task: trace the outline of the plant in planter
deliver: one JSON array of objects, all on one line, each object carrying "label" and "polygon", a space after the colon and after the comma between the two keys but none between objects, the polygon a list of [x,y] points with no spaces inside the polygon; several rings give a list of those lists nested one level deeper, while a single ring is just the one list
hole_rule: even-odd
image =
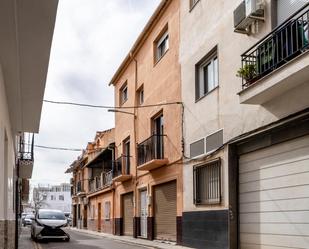
[{"label": "plant in planter", "polygon": [[236,75],[237,77],[241,77],[247,81],[247,82],[250,81],[255,78],[257,74],[256,71],[256,65],[252,64],[247,64],[245,65],[238,70]]}]

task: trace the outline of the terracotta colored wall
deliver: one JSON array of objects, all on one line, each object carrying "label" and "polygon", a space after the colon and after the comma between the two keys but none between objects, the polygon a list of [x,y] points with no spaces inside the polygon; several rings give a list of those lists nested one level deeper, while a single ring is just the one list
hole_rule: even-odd
[{"label": "terracotta colored wall", "polygon": [[[144,89],[144,105],[148,105],[171,102],[181,101],[180,70],[180,66],[178,62],[179,36],[179,0],[173,0],[161,16],[140,48],[134,56],[137,64],[137,82],[135,85],[136,69],[135,60],[131,61],[127,68],[123,71],[115,86],[115,105],[119,107],[119,91],[125,82],[127,82],[128,90],[128,100],[122,105],[127,107],[136,105],[136,90],[143,85]],[[136,111],[135,129],[136,139],[134,132],[134,116],[121,113],[116,113],[115,120],[116,124],[115,129],[115,138],[117,149],[117,155],[120,156],[122,152],[122,141],[130,136],[131,146],[131,173],[134,179],[120,184],[116,184],[116,217],[121,217],[121,194],[133,191],[137,191],[138,188],[148,187],[150,190],[153,185],[171,180],[177,179],[178,193],[177,213],[181,216],[182,210],[182,168],[181,164],[174,164],[157,169],[150,173],[145,171],[141,172],[136,170],[136,147],[135,143],[139,143],[151,136],[151,118],[159,112],[163,112],[164,126],[164,132],[166,136],[164,143],[164,152],[170,164],[182,158],[182,148],[181,144],[182,134],[182,109],[181,105],[168,105],[148,108],[141,108]],[[168,24],[169,42],[169,49],[157,64],[154,63],[154,41]],[[134,187],[135,177],[138,177],[137,184],[137,188]],[[127,112],[133,112],[133,109],[128,109]],[[138,203],[137,197],[134,203]],[[139,196],[135,193],[135,197]]]}]

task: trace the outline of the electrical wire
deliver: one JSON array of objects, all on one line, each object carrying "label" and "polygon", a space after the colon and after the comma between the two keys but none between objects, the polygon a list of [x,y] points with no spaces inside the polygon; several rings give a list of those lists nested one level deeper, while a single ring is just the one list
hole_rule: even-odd
[{"label": "electrical wire", "polygon": [[133,106],[114,106],[96,105],[88,104],[72,102],[58,101],[47,100],[43,100],[43,102],[50,103],[50,104],[67,105],[71,105],[76,106],[93,108],[108,109],[127,109],[142,108],[155,107],[171,105],[182,105],[182,102],[173,102],[154,104],[143,105]]}]

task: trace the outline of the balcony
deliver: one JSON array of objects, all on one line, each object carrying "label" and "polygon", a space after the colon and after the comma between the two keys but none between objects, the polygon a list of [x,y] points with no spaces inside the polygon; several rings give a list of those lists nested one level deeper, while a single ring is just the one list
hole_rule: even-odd
[{"label": "balcony", "polygon": [[113,181],[118,182],[123,182],[128,180],[132,178],[132,176],[130,173],[130,156],[125,156],[123,155],[114,161],[113,176]]},{"label": "balcony", "polygon": [[309,3],[304,6],[287,20],[262,39],[242,55],[242,84],[243,90],[239,93],[240,99],[240,103],[260,105],[265,103],[287,92],[309,80],[309,55],[308,51],[309,43],[309,32],[308,28],[309,14]]},{"label": "balcony", "polygon": [[164,158],[164,135],[153,135],[138,145],[138,170],[145,171],[149,171],[160,167],[167,164],[168,163],[168,159]]},{"label": "balcony", "polygon": [[34,134],[30,133],[25,133],[21,136],[20,136],[18,152],[18,159],[19,173],[19,177],[23,179],[30,179],[32,175],[34,158],[33,152],[34,144]]},{"label": "balcony", "polygon": [[107,187],[111,186],[112,182],[113,171],[111,170],[107,172],[103,172],[98,176],[94,177],[93,179],[89,181],[89,192],[95,192],[103,189]]}]

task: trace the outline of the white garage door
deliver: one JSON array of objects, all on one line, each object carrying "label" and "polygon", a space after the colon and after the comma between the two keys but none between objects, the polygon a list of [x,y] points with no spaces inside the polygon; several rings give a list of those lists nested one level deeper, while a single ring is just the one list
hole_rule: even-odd
[{"label": "white garage door", "polygon": [[277,0],[277,24],[279,25],[282,23],[289,17],[296,12],[307,3],[309,2],[308,0]]},{"label": "white garage door", "polygon": [[298,249],[302,248],[309,249],[309,136],[301,138],[297,139],[243,155],[240,157],[239,168],[239,192],[240,244],[241,249],[284,249],[289,248]]}]

